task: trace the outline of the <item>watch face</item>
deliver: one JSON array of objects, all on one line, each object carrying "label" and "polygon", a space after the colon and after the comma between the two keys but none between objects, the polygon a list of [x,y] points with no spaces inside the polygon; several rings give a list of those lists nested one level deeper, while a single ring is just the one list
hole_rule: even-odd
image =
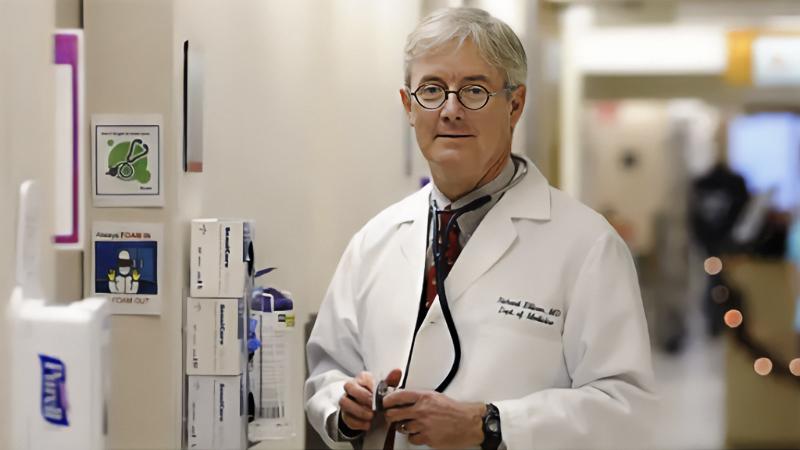
[{"label": "watch face", "polygon": [[491,419],[487,422],[487,426],[490,432],[496,433],[499,429],[498,424],[498,420],[496,419]]}]

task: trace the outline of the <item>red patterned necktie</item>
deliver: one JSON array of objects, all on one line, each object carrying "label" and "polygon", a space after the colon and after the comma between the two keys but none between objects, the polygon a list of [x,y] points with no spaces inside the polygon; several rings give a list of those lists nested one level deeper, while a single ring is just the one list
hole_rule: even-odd
[{"label": "red patterned necktie", "polygon": [[[450,270],[453,266],[461,251],[461,247],[459,241],[459,228],[457,222],[450,227],[450,231],[447,235],[447,248],[443,258],[445,263],[443,266],[444,273],[442,279],[445,279],[448,275]],[[435,257],[426,271],[426,308],[430,308],[433,301],[437,295],[436,276],[436,272]],[[446,232],[446,228],[454,213],[448,206],[445,210],[438,214],[439,218],[438,229],[437,235],[439,240],[438,245],[443,246],[442,239]]]}]

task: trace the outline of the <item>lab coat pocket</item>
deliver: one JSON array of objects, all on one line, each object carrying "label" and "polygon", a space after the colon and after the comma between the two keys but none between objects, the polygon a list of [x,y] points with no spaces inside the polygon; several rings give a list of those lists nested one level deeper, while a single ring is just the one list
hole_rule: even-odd
[{"label": "lab coat pocket", "polygon": [[[501,305],[497,305],[490,321],[483,327],[474,345],[479,346],[483,351],[474,350],[472,353],[484,355],[483,361],[476,365],[476,371],[481,371],[483,365],[492,369],[484,375],[485,385],[491,385],[486,394],[496,399],[520,398],[533,392],[555,386],[565,386],[563,366],[563,347],[561,337],[561,320],[551,319],[552,324],[533,318],[529,318],[527,314],[533,314],[516,307],[504,304],[503,309],[514,308],[514,314],[498,313]],[[496,383],[497,367],[506,368],[513,366],[514,370],[503,370],[503,383]],[[486,364],[486,355],[490,355],[491,364]],[[486,353],[487,345],[492,349]]]}]

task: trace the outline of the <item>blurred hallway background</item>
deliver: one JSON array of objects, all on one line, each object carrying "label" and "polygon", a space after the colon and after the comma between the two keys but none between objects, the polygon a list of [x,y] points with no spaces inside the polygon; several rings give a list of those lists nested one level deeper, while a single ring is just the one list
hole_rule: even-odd
[{"label": "blurred hallway background", "polygon": [[[25,179],[41,179],[48,212],[55,210],[57,186],[54,144],[59,138],[53,119],[57,95],[52,36],[56,29],[83,29],[85,54],[85,124],[94,113],[158,113],[164,117],[166,158],[166,207],[146,210],[94,208],[86,180],[84,221],[163,222],[169,246],[165,264],[176,272],[164,286],[164,310],[160,317],[114,316],[112,322],[112,397],[109,406],[109,448],[179,448],[183,442],[182,301],[188,283],[186,222],[193,217],[251,217],[257,222],[257,267],[279,267],[269,282],[295,294],[298,331],[292,336],[294,378],[290,387],[295,435],[289,440],[259,443],[259,449],[316,448],[317,438],[305,428],[302,404],[305,341],[301,331],[317,310],[342,250],[353,233],[382,208],[416,189],[428,171],[407,125],[397,93],[403,82],[402,53],[406,36],[420,18],[441,7],[465,5],[484,8],[510,24],[523,40],[529,59],[528,100],[512,150],[530,156],[551,183],[602,213],[628,243],[637,263],[663,401],[657,424],[658,449],[800,448],[800,21],[800,0],[259,0],[0,0],[0,210],[15,212],[18,185]],[[183,43],[189,40],[201,63],[204,173],[185,173],[181,167]],[[81,249],[43,249],[43,295],[62,303],[87,296],[92,254],[87,244]],[[14,281],[14,251],[0,252],[0,309],[5,309]],[[0,214],[0,245],[12,249],[16,216]],[[10,404],[9,369],[0,363],[0,404]],[[5,448],[12,410],[0,408],[0,448]],[[0,361],[7,361],[11,343],[2,336]]]}]

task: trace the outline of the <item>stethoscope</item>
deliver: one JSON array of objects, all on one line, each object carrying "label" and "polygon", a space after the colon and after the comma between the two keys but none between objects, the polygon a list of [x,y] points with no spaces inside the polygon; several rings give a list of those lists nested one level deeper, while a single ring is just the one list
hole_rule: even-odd
[{"label": "stethoscope", "polygon": [[[439,224],[445,211],[439,209],[434,201],[430,208],[430,214],[434,221],[432,233],[431,249],[435,267],[436,279],[436,289],[441,309],[452,341],[454,352],[454,359],[451,367],[446,377],[436,388],[436,392],[443,392],[449,385],[457,373],[460,364],[461,354],[460,339],[449,306],[446,293],[444,279],[444,269],[446,262],[445,257],[449,244],[447,237],[451,229],[456,223],[458,218],[464,214],[478,209],[491,201],[493,196],[499,197],[519,183],[529,171],[526,159],[511,155],[512,159],[520,163],[520,172],[504,187],[495,193],[480,197],[461,207],[447,211],[453,214],[445,226],[444,236],[440,241]],[[408,366],[405,372],[404,378],[408,375]],[[405,385],[405,378],[401,385]],[[412,356],[409,355],[409,363]]]},{"label": "stethoscope", "polygon": [[[130,180],[133,176],[135,172],[133,165],[134,163],[145,156],[149,153],[149,149],[148,145],[143,143],[142,139],[136,138],[131,143],[126,156],[126,160],[121,162],[110,168],[106,174],[113,177],[117,177],[123,180]],[[143,147],[143,151],[134,157],[133,153],[136,143]]]}]

